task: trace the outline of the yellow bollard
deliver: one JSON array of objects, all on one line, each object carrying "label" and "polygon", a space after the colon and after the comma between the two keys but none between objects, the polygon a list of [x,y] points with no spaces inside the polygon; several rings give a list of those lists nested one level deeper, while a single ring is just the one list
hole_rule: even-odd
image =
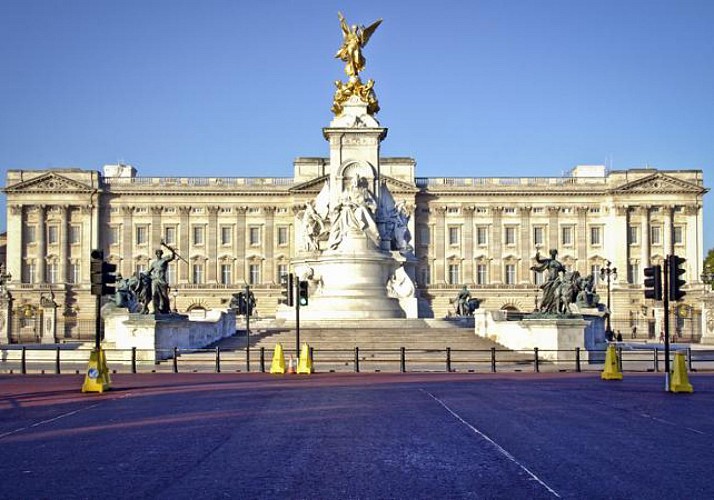
[{"label": "yellow bollard", "polygon": [[91,351],[89,362],[81,392],[97,392],[101,393],[109,389],[111,382],[106,362],[104,351],[100,348]]},{"label": "yellow bollard", "polygon": [[681,352],[675,352],[674,357],[674,365],[671,379],[670,380],[670,392],[677,393],[682,392],[691,393],[693,392],[693,388],[688,379],[685,355]]},{"label": "yellow bollard", "polygon": [[282,346],[279,342],[275,346],[270,371],[271,374],[285,374],[285,360]]},{"label": "yellow bollard", "polygon": [[300,355],[297,368],[297,374],[312,374],[312,362],[310,356],[309,347],[307,343],[304,343],[301,349]]},{"label": "yellow bollard", "polygon": [[622,380],[623,375],[619,367],[618,357],[615,345],[611,344],[607,348],[604,371],[601,374],[601,380]]}]

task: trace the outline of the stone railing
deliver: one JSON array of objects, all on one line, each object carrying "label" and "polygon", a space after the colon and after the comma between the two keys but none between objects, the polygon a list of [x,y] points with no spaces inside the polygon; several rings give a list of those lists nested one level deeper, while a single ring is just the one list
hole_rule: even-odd
[{"label": "stone railing", "polygon": [[216,188],[242,186],[289,186],[295,183],[293,177],[103,177],[102,181],[105,186],[112,187],[175,187],[179,186],[196,187],[211,187]]},{"label": "stone railing", "polygon": [[593,178],[553,177],[480,177],[476,178],[462,177],[415,177],[415,183],[418,188],[451,187],[479,187],[483,186],[496,187],[519,186],[533,187],[536,186],[580,186],[598,184],[607,185],[606,179],[601,177]]}]

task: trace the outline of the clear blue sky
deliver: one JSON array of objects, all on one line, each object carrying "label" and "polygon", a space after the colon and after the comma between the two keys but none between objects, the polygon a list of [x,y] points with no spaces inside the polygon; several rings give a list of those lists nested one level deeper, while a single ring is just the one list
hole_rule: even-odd
[{"label": "clear blue sky", "polygon": [[[0,4],[0,174],[11,168],[76,167],[99,170],[104,163],[127,162],[137,167],[141,175],[291,176],[293,157],[328,155],[321,128],[329,123],[334,80],[344,78],[343,64],[332,57],[342,41],[336,14],[340,9],[351,23],[367,24],[380,17],[385,20],[366,47],[367,66],[362,76],[374,78],[382,110],[377,118],[390,130],[382,149],[385,155],[415,157],[418,176],[559,176],[577,164],[605,163],[615,169],[649,166],[665,169],[704,169],[707,186],[714,186],[714,0],[603,0],[277,1],[202,1],[3,0]],[[705,227],[714,219],[714,196],[705,197]],[[714,246],[713,230],[705,235],[705,250]]]}]

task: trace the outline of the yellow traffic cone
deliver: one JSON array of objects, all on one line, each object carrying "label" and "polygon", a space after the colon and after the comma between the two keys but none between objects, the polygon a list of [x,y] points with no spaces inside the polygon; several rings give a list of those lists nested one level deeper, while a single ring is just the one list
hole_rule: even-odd
[{"label": "yellow traffic cone", "polygon": [[607,348],[604,371],[601,374],[601,380],[622,380],[623,376],[619,366],[618,356],[615,345],[611,344]]},{"label": "yellow traffic cone", "polygon": [[272,374],[285,374],[285,359],[282,346],[280,343],[277,343],[274,349],[270,372]]},{"label": "yellow traffic cone", "polygon": [[297,374],[308,374],[312,373],[312,362],[310,358],[309,347],[307,343],[304,343],[301,349],[300,355],[297,368]]},{"label": "yellow traffic cone", "polygon": [[106,362],[106,358],[102,349],[100,348],[91,351],[87,370],[81,392],[97,392],[102,393],[106,390],[110,389],[110,378]]},{"label": "yellow traffic cone", "polygon": [[671,379],[670,380],[670,391],[675,393],[682,392],[691,393],[693,392],[693,388],[688,379],[685,355],[681,352],[675,352],[674,357],[674,365]]}]

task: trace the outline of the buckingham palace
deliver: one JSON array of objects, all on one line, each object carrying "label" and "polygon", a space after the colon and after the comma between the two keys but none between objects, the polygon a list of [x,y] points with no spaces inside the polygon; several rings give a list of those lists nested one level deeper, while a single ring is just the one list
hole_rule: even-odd
[{"label": "buckingham palace", "polygon": [[[185,260],[171,262],[168,273],[173,311],[226,308],[231,295],[249,285],[257,298],[257,315],[274,317],[281,298],[281,276],[293,271],[291,261],[297,253],[297,215],[327,182],[328,157],[296,158],[292,177],[154,177],[141,175],[132,165],[105,165],[101,171],[75,168],[8,171],[4,192],[7,197],[7,293],[12,297],[7,342],[33,341],[33,326],[42,320],[43,304],[54,303],[57,311],[57,341],[81,337],[83,320],[91,324],[97,309],[90,291],[89,253],[99,247],[124,277],[145,270],[162,240],[179,251]],[[380,177],[396,199],[404,201],[413,240],[416,292],[422,302],[419,317],[447,317],[453,313],[452,299],[465,284],[485,308],[530,313],[535,307],[542,276],[532,270],[535,253],[557,249],[566,268],[599,278],[602,267],[617,268],[610,283],[613,328],[652,336],[662,315],[661,304],[643,298],[643,269],[674,253],[686,259],[687,298],[679,316],[686,335],[701,336],[701,311],[697,290],[704,290],[700,280],[703,251],[702,199],[706,191],[701,170],[659,170],[646,167],[611,171],[600,165],[579,165],[562,177],[417,177],[414,158],[380,158]],[[606,284],[600,280],[597,292],[604,298]],[[24,327],[31,332],[26,339],[19,336]]]}]

